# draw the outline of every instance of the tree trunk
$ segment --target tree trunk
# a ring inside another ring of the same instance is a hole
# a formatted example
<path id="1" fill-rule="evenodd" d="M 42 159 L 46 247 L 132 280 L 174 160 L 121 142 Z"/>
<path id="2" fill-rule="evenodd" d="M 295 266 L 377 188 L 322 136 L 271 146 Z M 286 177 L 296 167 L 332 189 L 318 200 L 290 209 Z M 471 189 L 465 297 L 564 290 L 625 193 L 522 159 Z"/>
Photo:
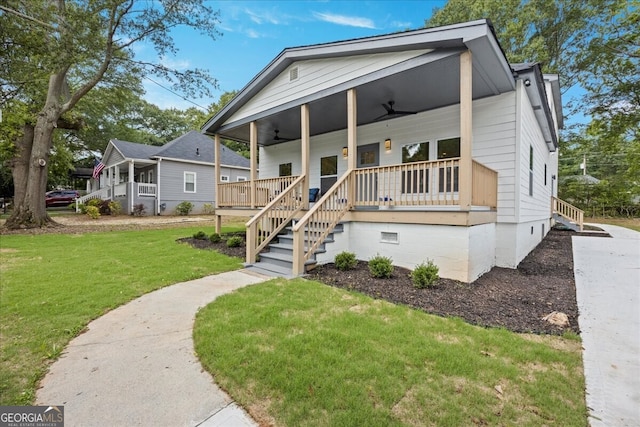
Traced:
<path id="1" fill-rule="evenodd" d="M 5 227 L 12 229 L 37 228 L 55 224 L 47 214 L 45 198 L 47 179 L 49 154 L 52 142 L 54 126 L 46 115 L 39 115 L 35 128 L 25 125 L 25 132 L 19 143 L 18 152 L 14 161 L 13 169 L 14 187 L 14 208 L 12 214 L 7 220 Z"/>
<path id="2" fill-rule="evenodd" d="M 48 166 L 49 154 L 52 147 L 53 133 L 62 114 L 63 110 L 61 105 L 62 95 L 65 83 L 66 68 L 50 76 L 47 97 L 44 107 L 37 116 L 36 123 L 31 132 L 25 131 L 24 135 L 19 143 L 18 151 L 14 166 L 14 188 L 16 199 L 13 212 L 4 226 L 11 229 L 36 228 L 57 224 L 47 215 L 45 198 L 48 173 Z"/>

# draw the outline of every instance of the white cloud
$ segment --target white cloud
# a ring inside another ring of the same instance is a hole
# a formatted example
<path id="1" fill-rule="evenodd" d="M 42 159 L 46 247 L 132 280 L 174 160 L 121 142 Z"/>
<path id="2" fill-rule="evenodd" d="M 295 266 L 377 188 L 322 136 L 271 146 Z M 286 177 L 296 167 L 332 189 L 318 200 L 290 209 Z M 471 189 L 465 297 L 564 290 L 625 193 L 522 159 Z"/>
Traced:
<path id="1" fill-rule="evenodd" d="M 371 19 L 351 16 L 339 15 L 328 13 L 313 12 L 313 15 L 318 19 L 327 22 L 345 26 L 350 26 L 354 27 L 376 29 L 375 25 Z"/>
<path id="2" fill-rule="evenodd" d="M 159 63 L 168 68 L 176 70 L 185 70 L 190 68 L 191 64 L 189 60 L 183 59 L 174 59 L 164 57 L 160 59 Z"/>
<path id="3" fill-rule="evenodd" d="M 256 39 L 261 37 L 261 34 L 258 32 L 252 29 L 247 29 L 245 32 L 245 33 L 248 37 Z"/>
<path id="4" fill-rule="evenodd" d="M 271 12 L 265 11 L 256 12 L 245 8 L 245 12 L 253 22 L 257 24 L 261 24 L 265 23 L 277 25 L 282 23 L 280 18 Z"/>
<path id="5" fill-rule="evenodd" d="M 408 29 L 413 28 L 411 22 L 392 21 L 390 24 L 391 27 L 395 28 Z"/>

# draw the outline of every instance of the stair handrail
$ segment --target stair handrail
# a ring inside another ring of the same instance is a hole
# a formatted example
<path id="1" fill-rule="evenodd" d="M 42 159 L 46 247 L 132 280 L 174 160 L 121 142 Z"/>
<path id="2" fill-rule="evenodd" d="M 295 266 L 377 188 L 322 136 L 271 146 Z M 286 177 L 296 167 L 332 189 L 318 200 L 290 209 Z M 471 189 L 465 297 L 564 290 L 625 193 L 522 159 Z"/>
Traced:
<path id="1" fill-rule="evenodd" d="M 256 260 L 257 254 L 269 244 L 292 220 L 295 216 L 304 207 L 303 198 L 296 195 L 297 187 L 306 179 L 305 175 L 300 175 L 271 201 L 257 214 L 246 223 L 246 260 L 248 264 L 253 264 Z M 264 229 L 258 232 L 258 225 L 262 223 L 265 218 L 273 220 L 270 225 L 274 225 L 274 228 Z"/>
<path id="2" fill-rule="evenodd" d="M 110 196 L 108 187 L 104 187 L 85 195 L 75 199 L 75 209 L 76 213 L 80 213 L 80 205 L 83 204 L 89 200 L 96 199 L 111 200 L 111 196 Z"/>
<path id="3" fill-rule="evenodd" d="M 293 227 L 293 275 L 296 276 L 304 273 L 304 265 L 310 258 L 343 217 L 353 206 L 353 199 L 356 192 L 351 188 L 354 181 L 354 169 L 347 171 Z M 305 250 L 305 239 L 308 243 Z"/>
<path id="4" fill-rule="evenodd" d="M 584 218 L 584 211 L 556 197 L 552 196 L 552 209 L 553 213 L 557 214 L 566 219 L 577 224 L 579 226 L 579 230 L 583 232 Z"/>

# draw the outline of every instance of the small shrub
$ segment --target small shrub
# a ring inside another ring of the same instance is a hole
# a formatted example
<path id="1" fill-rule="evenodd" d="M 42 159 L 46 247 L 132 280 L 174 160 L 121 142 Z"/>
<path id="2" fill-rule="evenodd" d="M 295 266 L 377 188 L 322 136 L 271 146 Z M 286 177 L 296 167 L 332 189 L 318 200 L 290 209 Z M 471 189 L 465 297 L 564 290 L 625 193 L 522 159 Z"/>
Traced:
<path id="1" fill-rule="evenodd" d="M 100 199 L 92 199 L 86 202 L 87 206 L 101 207 L 99 206 L 104 202 Z"/>
<path id="2" fill-rule="evenodd" d="M 379 254 L 369 260 L 368 265 L 370 273 L 374 278 L 390 278 L 393 272 L 392 258 L 381 256 Z"/>
<path id="3" fill-rule="evenodd" d="M 343 271 L 351 269 L 355 267 L 358 262 L 354 253 L 343 251 L 335 256 L 334 262 L 337 269 Z"/>
<path id="4" fill-rule="evenodd" d="M 243 245 L 244 241 L 242 237 L 238 236 L 231 236 L 227 241 L 227 247 L 231 248 L 232 247 L 239 247 Z"/>
<path id="5" fill-rule="evenodd" d="M 176 206 L 176 210 L 177 214 L 184 216 L 188 215 L 192 210 L 193 209 L 193 205 L 192 203 L 187 201 L 182 202 Z"/>
<path id="6" fill-rule="evenodd" d="M 101 202 L 98 207 L 101 215 L 111 215 L 110 202 L 111 201 L 105 200 Z"/>
<path id="7" fill-rule="evenodd" d="M 208 215 L 213 214 L 215 213 L 215 209 L 212 203 L 205 203 L 203 206 L 202 213 Z"/>
<path id="8" fill-rule="evenodd" d="M 84 214 L 88 213 L 86 211 L 87 205 L 81 203 L 78 205 L 78 209 L 80 213 L 84 215 Z M 74 205 L 74 210 L 75 208 L 75 203 Z"/>
<path id="9" fill-rule="evenodd" d="M 211 243 L 218 243 L 222 241 L 220 234 L 216 233 L 214 233 L 210 235 L 209 239 Z"/>
<path id="10" fill-rule="evenodd" d="M 132 215 L 137 216 L 142 216 L 144 215 L 146 211 L 145 207 L 143 203 L 139 203 L 134 205 Z"/>
<path id="11" fill-rule="evenodd" d="M 112 201 L 110 202 L 109 203 L 109 207 L 111 214 L 112 215 L 116 216 L 121 214 L 122 212 L 122 207 L 119 201 Z"/>
<path id="12" fill-rule="evenodd" d="M 86 209 L 86 215 L 90 217 L 92 219 L 98 219 L 100 216 L 100 212 L 98 207 L 96 206 L 87 206 Z"/>
<path id="13" fill-rule="evenodd" d="M 438 271 L 439 273 L 439 269 L 430 259 L 426 264 L 422 263 L 415 268 L 411 273 L 411 277 L 414 287 L 421 289 L 434 285 L 439 278 Z"/>
<path id="14" fill-rule="evenodd" d="M 194 239 L 201 240 L 206 240 L 207 238 L 207 236 L 205 232 L 203 231 L 197 231 L 193 236 Z"/>

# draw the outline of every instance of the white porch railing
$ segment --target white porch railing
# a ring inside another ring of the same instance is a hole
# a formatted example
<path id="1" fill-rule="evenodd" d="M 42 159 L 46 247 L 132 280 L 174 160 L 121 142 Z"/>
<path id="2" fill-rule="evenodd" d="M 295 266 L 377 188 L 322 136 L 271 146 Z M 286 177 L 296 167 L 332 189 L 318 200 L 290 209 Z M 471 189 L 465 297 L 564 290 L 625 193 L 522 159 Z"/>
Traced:
<path id="1" fill-rule="evenodd" d="M 138 191 L 138 196 L 145 197 L 155 197 L 157 193 L 157 185 L 155 184 L 143 183 L 137 183 Z"/>
<path id="2" fill-rule="evenodd" d="M 240 181 L 242 182 L 224 183 L 218 184 L 217 207 L 251 207 L 251 181 Z M 293 183 L 299 176 L 287 176 L 274 178 L 260 179 L 255 181 L 256 190 L 255 203 L 256 207 L 263 207 L 265 206 Z"/>

